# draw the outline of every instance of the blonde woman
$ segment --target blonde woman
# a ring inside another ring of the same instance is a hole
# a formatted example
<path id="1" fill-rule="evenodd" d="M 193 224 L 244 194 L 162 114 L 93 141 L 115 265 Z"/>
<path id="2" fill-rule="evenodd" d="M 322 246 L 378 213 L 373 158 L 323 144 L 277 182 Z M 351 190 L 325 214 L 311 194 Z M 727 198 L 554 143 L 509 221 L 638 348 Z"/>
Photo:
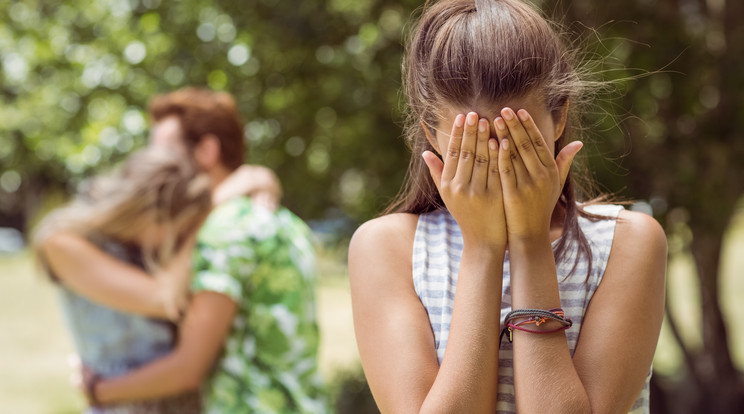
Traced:
<path id="1" fill-rule="evenodd" d="M 84 365 L 103 378 L 120 375 L 171 352 L 176 339 L 176 326 L 166 319 L 175 319 L 186 298 L 189 280 L 189 258 L 193 248 L 192 233 L 197 230 L 211 207 L 210 180 L 185 158 L 164 150 L 155 148 L 132 154 L 118 171 L 94 179 L 88 191 L 80 195 L 68 205 L 53 212 L 40 224 L 34 242 L 39 259 L 51 277 L 59 286 L 61 304 L 78 353 Z M 195 413 L 200 411 L 199 392 L 188 392 L 173 397 L 114 405 L 103 408 L 90 407 L 89 413 Z M 93 261 L 91 266 L 81 270 L 74 263 L 87 258 L 66 255 L 54 246 L 61 243 L 81 243 L 86 241 L 93 243 L 115 258 L 126 262 L 129 273 L 110 272 L 103 262 Z M 155 276 L 148 278 L 143 268 Z"/>

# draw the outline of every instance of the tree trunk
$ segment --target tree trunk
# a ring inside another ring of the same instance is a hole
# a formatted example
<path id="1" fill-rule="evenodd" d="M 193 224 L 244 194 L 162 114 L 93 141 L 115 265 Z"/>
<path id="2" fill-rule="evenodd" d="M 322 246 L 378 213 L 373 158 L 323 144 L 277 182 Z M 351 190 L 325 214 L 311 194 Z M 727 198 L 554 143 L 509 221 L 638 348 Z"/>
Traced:
<path id="1" fill-rule="evenodd" d="M 723 314 L 720 307 L 719 286 L 720 256 L 724 229 L 717 231 L 713 229 L 693 226 L 692 252 L 696 265 L 701 290 L 702 318 L 701 332 L 703 339 L 703 347 L 697 356 L 695 374 L 699 376 L 695 382 L 703 384 L 701 395 L 701 401 L 697 402 L 698 412 L 723 413 L 744 413 L 744 386 L 740 375 L 733 363 L 728 342 L 728 337 Z"/>

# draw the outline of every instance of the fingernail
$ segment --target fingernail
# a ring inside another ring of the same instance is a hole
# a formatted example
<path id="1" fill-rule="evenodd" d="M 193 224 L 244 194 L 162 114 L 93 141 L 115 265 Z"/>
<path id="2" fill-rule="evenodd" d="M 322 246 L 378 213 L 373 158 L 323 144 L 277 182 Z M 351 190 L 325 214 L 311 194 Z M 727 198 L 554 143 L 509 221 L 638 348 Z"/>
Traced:
<path id="1" fill-rule="evenodd" d="M 499 117 L 497 118 L 496 118 L 495 122 L 497 129 L 501 130 L 502 131 L 506 129 L 506 125 L 503 119 L 504 118 Z"/>
<path id="2" fill-rule="evenodd" d="M 462 114 L 458 114 L 455 119 L 455 125 L 458 127 L 462 127 L 464 124 L 464 115 Z"/>
<path id="3" fill-rule="evenodd" d="M 478 130 L 481 132 L 485 132 L 487 129 L 488 123 L 486 119 L 480 119 L 478 127 Z"/>
<path id="4" fill-rule="evenodd" d="M 476 124 L 477 120 L 477 114 L 470 112 L 467 116 L 467 124 L 470 126 L 472 126 Z"/>
<path id="5" fill-rule="evenodd" d="M 508 139 L 503 139 L 501 142 L 501 146 L 503 150 L 508 150 L 509 148 L 509 143 Z"/>
<path id="6" fill-rule="evenodd" d="M 527 121 L 529 117 L 527 111 L 523 109 L 522 109 L 517 112 L 518 117 L 523 121 Z"/>
<path id="7" fill-rule="evenodd" d="M 508 121 L 514 119 L 514 112 L 509 108 L 504 108 L 501 113 L 503 118 Z"/>
<path id="8" fill-rule="evenodd" d="M 497 141 L 496 139 L 490 138 L 488 142 L 489 149 L 493 151 L 497 150 L 498 146 Z"/>

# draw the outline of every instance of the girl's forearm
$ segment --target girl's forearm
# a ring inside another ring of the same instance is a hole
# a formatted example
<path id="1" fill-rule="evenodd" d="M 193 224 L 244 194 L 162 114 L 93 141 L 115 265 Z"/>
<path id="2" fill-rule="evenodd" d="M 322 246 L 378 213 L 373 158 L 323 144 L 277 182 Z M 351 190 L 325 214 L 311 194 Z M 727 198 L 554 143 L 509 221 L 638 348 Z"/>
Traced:
<path id="1" fill-rule="evenodd" d="M 546 334 L 538 334 L 517 331 L 513 333 L 515 395 L 518 411 L 523 413 L 560 412 L 578 413 L 590 411 L 589 399 L 573 364 L 564 331 Z M 512 304 L 512 309 L 540 309 L 545 310 L 561 307 L 555 262 L 549 238 L 546 234 L 545 239 L 515 242 L 510 244 L 510 253 Z"/>
<path id="2" fill-rule="evenodd" d="M 498 341 L 504 255 L 504 248 L 496 249 L 483 247 L 475 244 L 472 249 L 466 244 L 464 248 L 459 272 L 447 347 L 439 372 L 422 407 L 421 412 L 494 412 L 496 404 L 498 369 Z"/>

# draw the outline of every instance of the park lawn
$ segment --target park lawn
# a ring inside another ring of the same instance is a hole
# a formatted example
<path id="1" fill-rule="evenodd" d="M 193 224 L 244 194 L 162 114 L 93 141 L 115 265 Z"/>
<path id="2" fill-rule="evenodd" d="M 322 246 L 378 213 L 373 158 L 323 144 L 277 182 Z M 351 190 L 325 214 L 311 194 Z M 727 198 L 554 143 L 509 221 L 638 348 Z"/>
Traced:
<path id="1" fill-rule="evenodd" d="M 79 394 L 69 383 L 70 372 L 66 360 L 72 349 L 57 306 L 54 288 L 36 272 L 29 254 L 25 253 L 0 257 L 0 412 L 32 414 L 62 414 L 80 412 L 84 403 Z M 340 372 L 354 371 L 358 365 L 358 356 L 353 332 L 347 270 L 341 254 L 321 254 L 320 267 L 321 279 L 318 287 L 319 321 L 323 340 L 320 353 L 321 371 L 330 382 Z M 737 324 L 734 315 L 744 314 L 744 272 L 744 217 L 744 212 L 736 216 L 726 240 L 722 273 L 722 304 L 724 312 L 728 317 L 732 352 L 740 369 L 744 369 L 744 324 Z M 699 343 L 699 298 L 696 294 L 693 265 L 689 255 L 677 254 L 670 258 L 668 279 L 671 308 L 685 337 L 693 344 Z M 654 363 L 656 372 L 672 375 L 680 369 L 680 353 L 665 325 L 662 332 Z"/>
<path id="2" fill-rule="evenodd" d="M 71 371 L 67 362 L 68 356 L 72 354 L 72 345 L 58 307 L 55 289 L 36 269 L 28 252 L 7 256 L 0 256 L 0 413 L 47 414 L 81 413 L 84 403 L 81 394 L 71 386 L 70 378 Z M 339 260 L 332 262 L 321 257 L 319 266 L 323 276 L 320 280 L 317 292 L 318 308 L 322 340 L 320 355 L 321 373 L 331 382 L 339 372 L 356 372 L 358 365 L 358 355 L 353 330 L 348 282 L 345 267 Z"/>

